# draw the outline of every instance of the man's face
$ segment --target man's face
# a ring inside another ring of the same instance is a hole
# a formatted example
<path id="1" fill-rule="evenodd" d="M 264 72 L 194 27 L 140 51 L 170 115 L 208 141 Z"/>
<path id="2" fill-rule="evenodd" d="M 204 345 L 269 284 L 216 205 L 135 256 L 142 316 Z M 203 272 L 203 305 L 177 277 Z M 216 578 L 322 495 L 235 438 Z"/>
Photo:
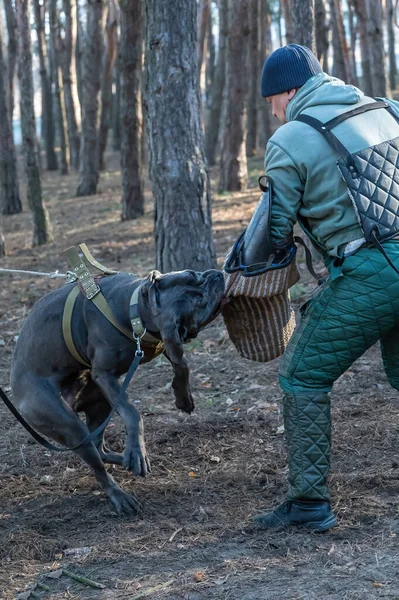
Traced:
<path id="1" fill-rule="evenodd" d="M 290 101 L 294 96 L 296 92 L 296 88 L 291 90 L 278 94 L 272 96 L 266 97 L 266 101 L 271 105 L 272 112 L 275 117 L 283 124 L 287 122 L 286 117 L 286 113 L 287 107 Z"/>

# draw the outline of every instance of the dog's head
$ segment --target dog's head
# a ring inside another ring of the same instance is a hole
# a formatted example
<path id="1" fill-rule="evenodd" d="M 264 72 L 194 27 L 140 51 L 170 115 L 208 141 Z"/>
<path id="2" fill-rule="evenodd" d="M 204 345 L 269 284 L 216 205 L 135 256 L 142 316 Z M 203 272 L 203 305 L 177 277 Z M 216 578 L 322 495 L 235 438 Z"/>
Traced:
<path id="1" fill-rule="evenodd" d="M 196 337 L 200 330 L 213 320 L 219 312 L 224 290 L 224 278 L 221 271 L 213 269 L 203 272 L 198 272 L 187 270 L 163 274 L 153 270 L 143 283 L 141 290 L 142 301 L 149 312 L 150 321 L 153 325 L 153 331 L 159 331 L 164 342 L 179 346 L 189 339 Z"/>

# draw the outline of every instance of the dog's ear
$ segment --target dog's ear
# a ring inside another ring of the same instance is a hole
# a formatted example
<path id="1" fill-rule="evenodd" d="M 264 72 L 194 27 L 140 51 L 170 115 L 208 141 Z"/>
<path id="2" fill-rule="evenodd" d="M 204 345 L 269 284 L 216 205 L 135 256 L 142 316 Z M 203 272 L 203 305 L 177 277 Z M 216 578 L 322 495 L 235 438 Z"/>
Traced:
<path id="1" fill-rule="evenodd" d="M 164 343 L 166 353 L 173 364 L 179 364 L 183 357 L 184 353 L 183 344 L 179 332 L 177 323 L 171 323 L 169 322 L 166 326 L 161 328 L 160 334 Z"/>
<path id="2" fill-rule="evenodd" d="M 161 277 L 161 273 L 156 270 L 152 270 L 149 274 L 146 279 L 141 288 L 141 293 L 147 297 L 149 306 L 152 313 L 155 317 L 159 315 L 161 308 L 160 300 L 159 296 L 159 292 L 157 284 Z"/>

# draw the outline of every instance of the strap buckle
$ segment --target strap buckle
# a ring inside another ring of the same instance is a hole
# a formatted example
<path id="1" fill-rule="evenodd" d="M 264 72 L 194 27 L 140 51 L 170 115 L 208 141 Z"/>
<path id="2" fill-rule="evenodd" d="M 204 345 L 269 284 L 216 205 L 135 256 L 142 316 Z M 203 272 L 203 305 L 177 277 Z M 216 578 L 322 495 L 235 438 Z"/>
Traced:
<path id="1" fill-rule="evenodd" d="M 142 357 L 144 356 L 144 352 L 141 348 L 141 340 L 144 336 L 146 333 L 146 328 L 144 328 L 144 330 L 142 334 L 141 335 L 137 335 L 134 331 L 132 333 L 134 341 L 135 340 L 137 348 L 136 349 L 135 355 L 138 356 Z"/>

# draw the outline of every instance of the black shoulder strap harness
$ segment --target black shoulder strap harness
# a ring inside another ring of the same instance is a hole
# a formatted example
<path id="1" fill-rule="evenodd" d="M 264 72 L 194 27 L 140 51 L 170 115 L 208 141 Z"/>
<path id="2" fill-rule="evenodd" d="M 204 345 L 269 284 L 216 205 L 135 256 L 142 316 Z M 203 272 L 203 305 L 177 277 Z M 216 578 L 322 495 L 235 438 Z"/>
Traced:
<path id="1" fill-rule="evenodd" d="M 381 243 L 399 235 L 399 136 L 353 153 L 349 152 L 331 130 L 339 124 L 351 117 L 377 109 L 386 109 L 399 124 L 399 117 L 387 101 L 376 101 L 346 112 L 324 123 L 309 115 L 301 114 L 294 120 L 303 122 L 311 126 L 321 133 L 338 155 L 337 165 L 343 178 L 347 185 L 349 194 L 360 226 L 364 234 L 366 242 L 373 244 L 379 248 L 392 268 L 399 273 L 398 269 L 392 264 Z"/>

